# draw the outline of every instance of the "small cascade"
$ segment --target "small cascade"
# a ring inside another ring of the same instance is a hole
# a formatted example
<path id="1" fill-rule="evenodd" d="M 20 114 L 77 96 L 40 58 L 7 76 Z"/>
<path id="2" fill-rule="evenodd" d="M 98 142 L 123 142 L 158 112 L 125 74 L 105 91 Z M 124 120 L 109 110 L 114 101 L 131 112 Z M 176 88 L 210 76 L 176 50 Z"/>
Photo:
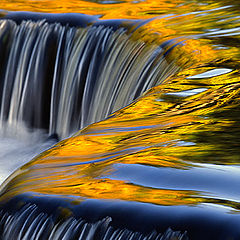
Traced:
<path id="1" fill-rule="evenodd" d="M 46 129 L 50 135 L 56 133 L 62 138 L 66 137 L 89 124 L 99 121 L 107 117 L 112 113 L 129 104 L 147 90 L 160 83 L 175 72 L 179 68 L 173 64 L 169 64 L 165 59 L 163 49 L 156 45 L 150 45 L 141 40 L 132 40 L 123 28 L 114 31 L 111 27 L 101 26 L 93 26 L 82 28 L 63 26 L 58 23 L 50 24 L 43 20 L 38 22 L 24 21 L 19 25 L 11 20 L 0 20 L 0 49 L 2 54 L 0 72 L 0 96 L 1 100 L 0 111 L 0 124 L 16 125 L 20 122 L 24 122 L 30 128 Z"/>
<path id="2" fill-rule="evenodd" d="M 157 45 L 133 38 L 123 27 L 117 29 L 99 24 L 82 28 L 56 23 L 49 23 L 44 20 L 34 22 L 29 20 L 18 23 L 12 20 L 0 20 L 0 49 L 1 53 L 0 66 L 0 133 L 4 141 L 0 142 L 0 148 L 4 144 L 11 145 L 11 140 L 16 137 L 27 144 L 20 148 L 24 148 L 23 154 L 27 156 L 25 159 L 29 160 L 38 152 L 49 147 L 55 142 L 66 137 L 89 124 L 103 120 L 116 111 L 128 105 L 149 89 L 161 83 L 169 76 L 175 73 L 179 67 L 165 59 L 163 48 Z M 0 215 L 0 239 L 44 239 L 115 240 L 188 240 L 187 234 L 173 231 L 169 227 L 163 234 L 154 230 L 147 233 L 137 231 L 114 225 L 110 216 L 91 221 L 75 216 L 60 218 L 44 212 L 38 208 L 37 204 L 26 204 L 15 212 L 1 210 Z M 25 151 L 37 142 L 41 144 L 41 149 L 38 145 L 30 153 Z M 9 146 L 1 158 L 9 160 Z M 21 157 L 22 155 L 14 149 L 12 151 Z M 13 160 L 16 155 L 12 154 Z M 16 168 L 15 164 L 11 170 Z"/>
<path id="3" fill-rule="evenodd" d="M 2 0 L 0 14 L 0 228 L 0 240 L 169 240 L 215 240 L 240 240 L 240 197 L 239 193 L 240 167 L 239 141 L 240 133 L 239 61 L 240 23 L 239 4 L 235 1 L 176 1 L 138 1 L 99 0 L 71 1 L 44 0 L 40 1 L 14 0 Z M 24 12 L 37 10 L 44 13 Z M 59 13 L 64 11 L 81 13 Z"/>
<path id="4" fill-rule="evenodd" d="M 145 234 L 139 232 L 135 232 L 127 229 L 119 229 L 111 226 L 112 217 L 107 217 L 101 220 L 91 223 L 88 222 L 82 219 L 77 220 L 76 218 L 72 217 L 60 221 L 56 223 L 53 217 L 45 213 L 39 211 L 38 207 L 34 204 L 27 204 L 14 214 L 13 215 L 6 212 L 3 215 L 3 212 L 0 213 L 1 219 L 0 223 L 1 229 L 1 240 L 14 239 L 19 239 L 38 240 L 42 239 L 57 240 L 68 240 L 72 239 L 85 240 L 153 240 L 188 240 L 187 234 L 177 231 L 173 231 L 169 228 L 165 233 L 158 233 L 155 231 Z"/>

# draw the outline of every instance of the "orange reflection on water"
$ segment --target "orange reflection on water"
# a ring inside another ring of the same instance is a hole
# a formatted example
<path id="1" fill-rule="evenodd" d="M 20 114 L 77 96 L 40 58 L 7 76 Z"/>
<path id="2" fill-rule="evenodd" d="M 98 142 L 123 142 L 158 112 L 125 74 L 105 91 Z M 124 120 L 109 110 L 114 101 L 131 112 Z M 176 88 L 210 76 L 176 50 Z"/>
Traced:
<path id="1" fill-rule="evenodd" d="M 39 0 L 35 1 L 21 0 L 3 0 L 0 4 L 0 9 L 3 9 L 13 11 L 27 11 L 46 12 L 57 13 L 72 12 L 76 12 L 88 14 L 93 15 L 102 15 L 106 19 L 110 19 L 118 17 L 119 18 L 126 18 L 126 16 L 129 18 L 139 19 L 152 17 L 156 15 L 168 13 L 169 9 L 174 9 L 177 5 L 176 11 L 181 11 L 181 9 L 186 9 L 186 7 L 181 5 L 184 1 L 180 0 L 170 3 L 166 0 L 156 1 L 151 0 L 135 2 L 131 0 L 127 0 L 123 2 L 119 3 L 111 4 L 100 4 L 104 1 L 99 1 L 99 3 L 96 3 L 89 1 L 74 0 L 70 1 L 62 0 L 63 1 L 53 0 Z M 161 8 L 158 7 L 161 5 Z"/>
<path id="2" fill-rule="evenodd" d="M 211 17 L 204 21 L 204 15 L 195 13 L 191 15 L 187 14 L 178 18 L 172 18 L 168 16 L 162 19 L 156 19 L 141 27 L 133 34 L 132 38 L 145 40 L 149 44 L 171 39 L 175 37 L 178 44 L 166 58 L 170 63 L 174 58 L 174 64 L 184 68 L 178 74 L 167 79 L 163 84 L 152 89 L 143 96 L 129 106 L 116 112 L 108 119 L 85 128 L 74 136 L 61 142 L 51 149 L 43 153 L 24 166 L 10 178 L 11 182 L 3 185 L 4 194 L 1 199 L 6 199 L 18 194 L 28 192 L 33 192 L 41 194 L 72 195 L 84 198 L 91 198 L 135 201 L 166 205 L 181 205 L 196 204 L 204 202 L 217 202 L 218 198 L 205 198 L 204 192 L 179 189 L 175 190 L 164 188 L 153 188 L 135 184 L 131 182 L 111 178 L 116 170 L 115 164 L 142 165 L 151 166 L 159 169 L 164 168 L 182 169 L 188 172 L 197 163 L 240 164 L 238 144 L 226 146 L 226 139 L 231 142 L 238 141 L 239 103 L 239 80 L 238 72 L 239 54 L 235 47 L 230 47 L 231 41 L 226 42 L 227 47 L 219 53 L 216 46 L 219 40 L 206 36 L 200 39 L 196 37 L 190 38 L 191 34 L 202 34 L 205 30 L 214 26 L 217 17 L 224 13 L 224 10 L 219 10 Z M 75 11 L 93 15 L 100 14 L 105 18 L 116 18 L 145 19 L 161 14 L 166 14 L 170 8 L 173 13 L 194 9 L 192 5 L 174 8 L 183 1 L 170 3 L 155 1 L 145 1 L 135 4 L 133 9 L 128 6 L 133 4 L 129 1 L 119 4 L 102 4 L 80 1 L 57 1 L 58 5 L 53 1 L 33 1 L 26 6 L 26 1 L 1 1 L 0 7 L 9 10 L 20 10 L 56 12 L 66 12 Z M 199 79 L 192 76 L 217 68 L 235 69 L 232 72 L 218 76 Z M 205 89 L 201 92 L 186 96 L 179 94 L 192 89 Z M 219 3 L 215 3 L 209 7 L 220 7 Z M 207 10 L 208 6 L 202 5 L 201 10 Z M 225 204 L 231 206 L 230 202 Z M 165 6 L 160 8 L 160 4 Z"/>

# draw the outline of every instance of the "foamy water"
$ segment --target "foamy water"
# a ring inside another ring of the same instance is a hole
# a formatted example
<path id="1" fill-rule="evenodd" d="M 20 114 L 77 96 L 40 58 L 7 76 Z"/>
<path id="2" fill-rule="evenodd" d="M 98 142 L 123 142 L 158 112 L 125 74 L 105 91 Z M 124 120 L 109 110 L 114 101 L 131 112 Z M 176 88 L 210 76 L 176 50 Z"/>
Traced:
<path id="1" fill-rule="evenodd" d="M 0 129 L 0 184 L 14 171 L 18 168 L 32 159 L 36 155 L 50 147 L 56 141 L 52 140 L 48 140 L 48 135 L 44 132 L 39 130 L 31 131 L 22 124 L 16 124 L 8 125 L 4 123 Z"/>

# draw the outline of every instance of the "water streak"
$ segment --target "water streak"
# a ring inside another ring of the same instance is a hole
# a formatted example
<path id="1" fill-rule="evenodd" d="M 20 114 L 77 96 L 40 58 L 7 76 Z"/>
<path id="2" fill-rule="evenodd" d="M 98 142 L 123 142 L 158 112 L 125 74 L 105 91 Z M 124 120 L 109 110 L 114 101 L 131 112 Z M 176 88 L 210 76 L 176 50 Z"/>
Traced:
<path id="1" fill-rule="evenodd" d="M 1 24 L 1 52 L 3 56 L 0 60 L 1 94 L 7 97 L 3 90 L 9 75 L 8 89 L 11 94 L 4 103 L 5 111 L 2 122 L 13 125 L 23 121 L 33 128 L 44 128 L 63 137 L 87 124 L 108 117 L 103 121 L 87 126 L 70 138 L 63 140 L 16 171 L 1 186 L 1 211 L 0 234 L 7 239 L 15 234 L 16 239 L 29 238 L 82 239 L 135 239 L 162 238 L 161 234 L 170 227 L 175 231 L 186 231 L 190 239 L 239 239 L 240 234 L 239 195 L 239 82 L 239 7 L 236 2 L 220 1 L 168 1 L 125 1 L 116 5 L 66 1 L 60 1 L 58 7 L 50 5 L 48 0 L 32 2 L 31 9 L 45 11 L 45 3 L 49 12 L 75 11 L 94 15 L 101 19 L 84 29 L 43 22 L 24 22 L 20 25 L 10 21 Z M 132 35 L 124 29 L 111 28 L 111 19 L 116 17 L 136 22 Z M 31 79 L 35 79 L 36 86 L 41 83 L 38 106 L 34 113 L 27 113 L 25 106 L 34 104 L 27 100 L 35 90 Z M 4 0 L 2 6 L 7 9 L 28 10 L 27 4 L 21 5 L 24 1 L 14 0 L 9 4 Z M 175 75 L 144 94 L 144 90 L 159 83 L 177 70 L 173 63 L 184 67 Z M 143 95 L 127 107 L 122 108 L 140 95 Z M 10 56 L 17 56 L 11 58 L 14 68 L 9 64 Z M 13 100 L 22 102 L 15 107 Z M 106 116 L 122 107 L 110 117 Z"/>
<path id="2" fill-rule="evenodd" d="M 0 40 L 5 51 L 4 65 L 1 70 L 2 84 L 0 91 L 1 100 L 0 119 L 1 124 L 7 121 L 10 126 L 24 121 L 29 127 L 48 129 L 50 135 L 56 133 L 62 138 L 66 137 L 89 124 L 102 120 L 117 110 L 127 105 L 150 88 L 160 83 L 179 68 L 167 62 L 163 56 L 163 49 L 156 45 L 150 44 L 140 40 L 133 41 L 123 28 L 114 31 L 109 27 L 100 26 L 84 28 L 86 29 L 64 26 L 57 24 L 50 24 L 44 21 L 35 22 L 29 21 L 24 21 L 19 25 L 10 20 L 1 20 L 0 25 Z"/>
<path id="3" fill-rule="evenodd" d="M 40 240 L 40 239 L 59 240 L 67 240 L 71 239 L 86 240 L 154 240 L 188 240 L 187 233 L 182 233 L 177 231 L 173 231 L 169 228 L 165 233 L 157 233 L 155 230 L 147 234 L 143 234 L 139 232 L 135 232 L 127 229 L 119 229 L 111 226 L 112 219 L 109 217 L 91 223 L 81 219 L 77 220 L 76 218 L 72 217 L 67 218 L 55 223 L 54 218 L 45 213 L 39 211 L 38 207 L 34 204 L 27 204 L 14 214 L 0 212 L 1 219 L 0 223 L 1 229 L 1 240 L 15 239 Z"/>

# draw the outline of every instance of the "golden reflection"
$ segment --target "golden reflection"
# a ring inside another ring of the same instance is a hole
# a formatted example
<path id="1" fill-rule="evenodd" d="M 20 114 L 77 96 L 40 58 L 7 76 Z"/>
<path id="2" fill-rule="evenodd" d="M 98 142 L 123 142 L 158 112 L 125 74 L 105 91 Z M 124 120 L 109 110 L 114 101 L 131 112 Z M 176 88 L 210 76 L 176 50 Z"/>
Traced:
<path id="1" fill-rule="evenodd" d="M 239 53 L 236 47 L 232 46 L 232 41 L 239 41 L 239 36 L 229 37 L 231 41 L 223 42 L 206 34 L 206 29 L 212 29 L 215 23 L 219 28 L 221 23 L 215 21 L 224 13 L 224 9 L 215 11 L 213 16 L 207 11 L 221 6 L 221 2 L 208 5 L 200 5 L 198 11 L 206 11 L 203 13 L 195 13 L 176 16 L 167 16 L 155 19 L 134 32 L 133 39 L 141 38 L 150 44 L 154 42 L 160 43 L 175 37 L 175 46 L 166 57 L 168 61 L 175 59 L 175 63 L 183 68 L 178 74 L 169 78 L 162 84 L 149 90 L 140 98 L 129 106 L 113 114 L 110 118 L 85 128 L 74 136 L 59 143 L 54 147 L 43 153 L 24 166 L 12 176 L 11 182 L 2 186 L 3 191 L 2 200 L 24 192 L 33 192 L 41 194 L 68 195 L 80 196 L 84 198 L 117 199 L 167 205 L 179 205 L 196 204 L 204 202 L 217 202 L 218 198 L 205 198 L 203 192 L 190 190 L 159 188 L 153 188 L 135 184 L 130 181 L 125 181 L 111 178 L 116 170 L 113 164 L 145 165 L 157 168 L 171 168 L 189 171 L 195 163 L 240 164 L 239 147 L 237 143 L 240 136 L 239 122 L 240 118 L 239 100 Z M 167 14 L 170 9 L 173 14 L 179 14 L 196 10 L 196 4 L 186 4 L 181 0 L 170 3 L 166 1 L 142 1 L 132 6 L 132 1 L 116 4 L 100 4 L 82 1 L 57 1 L 52 0 L 34 1 L 26 5 L 26 1 L 15 1 L 3 0 L 0 4 L 0 8 L 8 10 L 17 10 L 51 12 L 83 12 L 87 14 L 100 15 L 102 19 L 116 18 L 145 19 L 163 14 Z M 190 78 L 193 76 L 217 68 L 230 68 L 231 72 L 219 76 L 204 78 Z M 201 88 L 205 91 L 181 96 L 182 92 Z M 221 26 L 226 29 L 229 20 L 225 19 Z M 238 23 L 232 23 L 235 28 Z M 226 205 L 233 206 L 228 201 Z"/>
<path id="2" fill-rule="evenodd" d="M 24 0 L 2 0 L 0 3 L 0 9 L 11 11 L 28 11 L 37 12 L 60 13 L 72 12 L 81 13 L 92 15 L 99 15 L 103 19 L 115 19 L 116 17 L 122 19 L 148 19 L 164 15 L 173 14 L 178 18 L 184 19 L 184 25 L 181 26 L 181 28 L 188 27 L 187 23 L 192 24 L 191 19 L 195 17 L 195 12 L 202 11 L 207 11 L 221 7 L 221 2 L 218 3 L 214 2 L 208 5 L 203 4 L 195 2 L 180 0 L 175 1 L 159 0 L 152 0 L 138 1 L 126 0 L 123 2 L 111 4 L 112 3 L 108 3 L 100 4 L 105 1 L 100 1 L 97 3 L 89 1 L 79 0 L 70 0 L 72 1 L 64 0 L 61 1 L 57 0 L 36 0 L 32 1 Z M 185 14 L 190 12 L 194 14 Z M 196 22 L 199 27 L 200 23 Z"/>
<path id="3" fill-rule="evenodd" d="M 194 161 L 201 159 L 202 155 L 217 151 L 218 146 L 216 142 L 202 144 L 195 139 L 197 135 L 219 131 L 224 127 L 231 127 L 232 123 L 229 119 L 219 122 L 217 118 L 209 118 L 210 115 L 224 110 L 224 105 L 237 99 L 239 86 L 233 72 L 226 75 L 214 77 L 208 80 L 207 90 L 196 95 L 178 99 L 167 98 L 162 101 L 158 101 L 167 94 L 161 89 L 167 89 L 167 93 L 177 92 L 192 88 L 193 86 L 178 84 L 178 81 L 182 82 L 183 76 L 171 79 L 162 85 L 153 89 L 147 94 L 129 107 L 117 112 L 115 116 L 104 121 L 91 125 L 75 136 L 61 142 L 51 149 L 40 155 L 21 169 L 22 170 L 6 188 L 4 198 L 17 194 L 27 192 L 36 192 L 41 194 L 70 195 L 80 196 L 84 198 L 115 199 L 144 202 L 165 205 L 196 204 L 202 202 L 210 202 L 212 201 L 203 197 L 200 192 L 193 191 L 152 188 L 135 184 L 126 181 L 110 179 L 115 170 L 114 163 L 127 164 L 137 164 L 151 166 L 158 168 L 164 167 L 185 169 L 186 172 L 194 165 Z M 179 140 L 194 143 L 189 145 L 180 145 Z M 226 76 L 233 82 L 226 85 Z M 206 79 L 199 79 L 195 82 L 206 82 Z M 240 159 L 234 158 L 235 163 L 239 163 Z M 195 74 L 197 69 L 193 69 L 191 74 Z M 183 74 L 189 75 L 189 70 Z M 232 158 L 229 163 L 234 163 Z M 228 160 L 223 163 L 228 165 Z M 174 86 L 171 81 L 175 82 Z"/>
<path id="4" fill-rule="evenodd" d="M 177 12 L 181 12 L 190 6 L 185 6 L 183 0 L 178 0 L 170 3 L 170 2 L 166 0 L 156 1 L 153 0 L 139 1 L 135 3 L 131 0 L 127 0 L 123 2 L 119 3 L 111 4 L 104 4 L 96 3 L 87 1 L 75 0 L 70 1 L 64 0 L 60 1 L 56 0 L 45 0 L 31 1 L 31 4 L 29 1 L 17 0 L 3 0 L 0 4 L 0 8 L 3 9 L 13 11 L 26 11 L 49 12 L 59 13 L 70 12 L 80 12 L 92 15 L 97 14 L 101 14 L 104 18 L 109 19 L 116 18 L 117 15 L 120 18 L 125 18 L 126 16 L 129 18 L 147 18 L 157 16 L 161 14 L 166 14 L 169 10 Z M 190 4 L 190 5 L 194 10 L 194 5 Z M 161 8 L 158 7 L 161 5 Z"/>

